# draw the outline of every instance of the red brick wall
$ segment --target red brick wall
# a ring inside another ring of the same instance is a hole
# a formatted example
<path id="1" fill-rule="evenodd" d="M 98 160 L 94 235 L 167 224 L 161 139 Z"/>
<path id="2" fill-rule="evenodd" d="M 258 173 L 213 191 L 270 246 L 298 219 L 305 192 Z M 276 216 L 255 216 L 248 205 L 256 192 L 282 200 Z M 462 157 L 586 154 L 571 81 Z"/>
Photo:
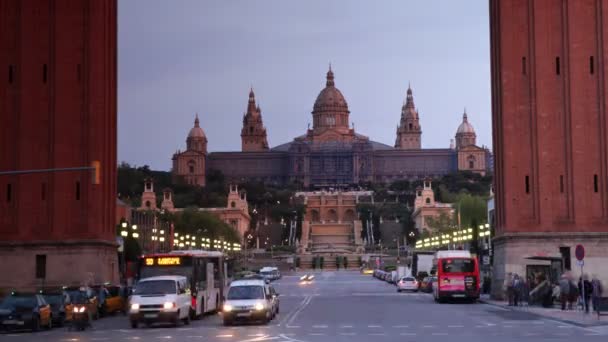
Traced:
<path id="1" fill-rule="evenodd" d="M 606 70 L 608 39 L 608 2 L 600 0 L 490 0 L 493 129 L 494 133 L 496 207 L 498 235 L 519 232 L 608 232 L 607 170 L 606 117 Z M 597 174 L 598 188 L 596 193 L 593 176 Z M 589 67 L 593 55 L 593 73 Z M 556 58 L 559 58 L 559 75 L 557 69 Z M 526 193 L 526 175 L 529 189 Z"/>
<path id="2" fill-rule="evenodd" d="M 0 240 L 18 242 L 38 240 L 61 241 L 78 239 L 114 241 L 116 191 L 116 0 L 0 0 L 0 170 L 15 170 L 89 166 L 93 160 L 101 161 L 101 184 L 94 185 L 89 171 L 0 176 Z M 13 69 L 12 82 L 9 82 L 8 70 Z M 8 183 L 11 187 L 11 201 L 8 200 Z M 78 181 L 80 185 L 80 199 L 76 195 Z M 46 64 L 46 83 L 43 79 Z"/>

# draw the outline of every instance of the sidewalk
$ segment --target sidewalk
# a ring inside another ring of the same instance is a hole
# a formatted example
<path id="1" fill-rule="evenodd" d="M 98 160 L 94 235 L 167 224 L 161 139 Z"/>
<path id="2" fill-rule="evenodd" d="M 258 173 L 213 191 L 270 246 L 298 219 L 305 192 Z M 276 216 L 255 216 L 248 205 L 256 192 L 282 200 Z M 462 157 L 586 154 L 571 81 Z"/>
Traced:
<path id="1" fill-rule="evenodd" d="M 479 301 L 483 303 L 500 307 L 514 311 L 522 311 L 536 315 L 546 319 L 551 319 L 583 327 L 602 326 L 608 326 L 608 316 L 601 316 L 599 320 L 596 313 L 585 314 L 584 312 L 576 310 L 567 311 L 563 311 L 559 308 L 545 308 L 537 306 L 520 306 L 516 307 L 507 305 L 509 304 L 505 301 L 499 301 L 490 299 L 489 295 L 481 295 Z"/>

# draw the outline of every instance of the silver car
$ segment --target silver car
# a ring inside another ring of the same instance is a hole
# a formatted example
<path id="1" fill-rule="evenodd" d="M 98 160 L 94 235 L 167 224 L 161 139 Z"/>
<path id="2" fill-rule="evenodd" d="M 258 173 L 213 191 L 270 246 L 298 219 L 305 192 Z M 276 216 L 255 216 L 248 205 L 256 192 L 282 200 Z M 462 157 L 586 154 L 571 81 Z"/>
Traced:
<path id="1" fill-rule="evenodd" d="M 417 280 L 415 278 L 411 277 L 402 277 L 397 283 L 397 292 L 408 291 L 412 291 L 417 292 L 419 288 L 419 284 Z"/>

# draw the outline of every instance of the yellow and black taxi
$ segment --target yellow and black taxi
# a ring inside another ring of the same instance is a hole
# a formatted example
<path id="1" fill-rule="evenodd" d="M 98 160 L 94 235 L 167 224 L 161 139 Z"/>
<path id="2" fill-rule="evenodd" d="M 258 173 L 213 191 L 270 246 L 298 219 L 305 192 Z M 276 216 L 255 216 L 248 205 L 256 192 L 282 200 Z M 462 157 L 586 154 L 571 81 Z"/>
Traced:
<path id="1" fill-rule="evenodd" d="M 37 293 L 12 292 L 9 296 L 5 297 L 0 304 L 0 329 L 5 331 L 16 330 L 30 329 L 37 332 L 41 327 L 52 328 L 53 322 L 51 307 L 45 300 L 43 296 Z"/>
<path id="2" fill-rule="evenodd" d="M 73 309 L 73 304 L 70 302 L 69 297 L 62 289 L 58 288 L 56 289 L 48 289 L 40 290 L 40 294 L 44 297 L 45 301 L 49 304 L 51 308 L 53 321 L 53 325 L 58 326 L 63 326 L 69 315 L 70 317 Z"/>
<path id="3" fill-rule="evenodd" d="M 90 314 L 92 319 L 99 319 L 99 306 L 97 297 L 94 290 L 88 287 L 75 287 L 64 287 L 63 291 L 67 296 L 70 303 L 75 304 L 84 304 L 87 310 Z M 66 317 L 66 321 L 72 320 L 72 315 L 67 313 Z"/>
<path id="4" fill-rule="evenodd" d="M 99 307 L 101 315 L 113 314 L 117 312 L 121 312 L 126 313 L 126 303 L 124 295 L 122 295 L 120 286 L 119 286 L 106 283 L 102 285 L 96 285 L 90 286 L 99 302 Z"/>

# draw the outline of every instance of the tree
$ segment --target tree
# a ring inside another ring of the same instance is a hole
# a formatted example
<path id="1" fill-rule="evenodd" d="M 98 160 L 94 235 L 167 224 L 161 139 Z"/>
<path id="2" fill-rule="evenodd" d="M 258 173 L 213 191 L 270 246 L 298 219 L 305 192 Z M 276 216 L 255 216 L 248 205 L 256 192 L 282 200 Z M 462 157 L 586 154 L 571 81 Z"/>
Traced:
<path id="1" fill-rule="evenodd" d="M 453 214 L 442 213 L 437 217 L 426 217 L 426 223 L 430 230 L 434 232 L 445 232 L 455 227 L 457 223 Z"/>
<path id="2" fill-rule="evenodd" d="M 176 215 L 175 231 L 179 233 L 179 235 L 191 235 L 208 238 L 212 240 L 223 238 L 226 242 L 239 242 L 241 237 L 239 237 L 237 231 L 232 227 L 220 220 L 212 214 L 193 208 L 188 208 L 179 215 Z"/>

